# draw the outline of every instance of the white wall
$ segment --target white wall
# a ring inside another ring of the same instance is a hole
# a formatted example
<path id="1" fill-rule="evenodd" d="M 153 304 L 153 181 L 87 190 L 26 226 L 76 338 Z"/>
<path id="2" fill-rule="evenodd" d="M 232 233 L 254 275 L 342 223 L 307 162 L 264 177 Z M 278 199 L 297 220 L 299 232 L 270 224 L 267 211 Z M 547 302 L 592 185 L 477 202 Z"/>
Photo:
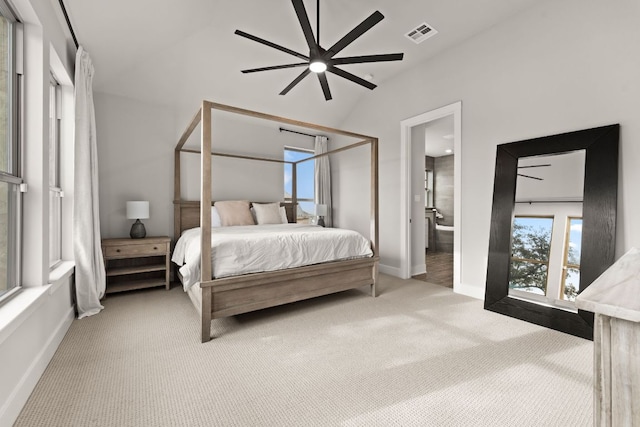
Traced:
<path id="1" fill-rule="evenodd" d="M 389 81 L 383 82 L 356 107 L 341 127 L 380 137 L 380 199 L 383 206 L 400 206 L 400 121 L 456 101 L 462 100 L 462 173 L 461 284 L 482 294 L 485 284 L 496 144 L 615 123 L 621 123 L 617 249 L 618 257 L 632 246 L 640 246 L 640 226 L 635 219 L 640 211 L 640 204 L 632 188 L 640 179 L 640 146 L 636 142 L 640 137 L 640 56 L 636 54 L 640 39 L 640 3 L 633 0 L 616 0 L 611 2 L 565 0 L 542 2 L 532 9 L 483 33 L 424 64 Z M 399 208 L 381 209 L 381 263 L 400 267 L 400 227 Z"/>
<path id="2" fill-rule="evenodd" d="M 125 202 L 131 200 L 148 200 L 150 204 L 150 218 L 144 221 L 148 235 L 171 235 L 173 228 L 173 150 L 177 141 L 175 120 L 172 111 L 167 108 L 147 104 L 118 97 L 94 93 L 99 166 L 100 211 L 101 233 L 103 238 L 118 237 L 127 237 L 133 221 L 126 219 Z"/>

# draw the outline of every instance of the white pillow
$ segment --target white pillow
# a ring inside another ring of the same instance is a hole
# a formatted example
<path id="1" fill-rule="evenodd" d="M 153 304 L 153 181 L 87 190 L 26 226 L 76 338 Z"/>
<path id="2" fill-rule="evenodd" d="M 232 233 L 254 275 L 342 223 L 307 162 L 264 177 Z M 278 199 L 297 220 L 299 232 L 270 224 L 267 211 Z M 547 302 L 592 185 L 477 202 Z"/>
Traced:
<path id="1" fill-rule="evenodd" d="M 281 224 L 282 222 L 279 203 L 272 203 L 262 204 L 254 203 L 253 206 L 256 216 L 257 224 L 261 225 L 264 224 Z"/>
<path id="2" fill-rule="evenodd" d="M 214 205 L 211 209 L 211 227 L 222 227 L 221 220 L 218 210 Z"/>
<path id="3" fill-rule="evenodd" d="M 287 216 L 285 207 L 283 206 L 280 207 L 280 213 L 281 221 L 284 225 L 285 224 L 289 223 Z"/>

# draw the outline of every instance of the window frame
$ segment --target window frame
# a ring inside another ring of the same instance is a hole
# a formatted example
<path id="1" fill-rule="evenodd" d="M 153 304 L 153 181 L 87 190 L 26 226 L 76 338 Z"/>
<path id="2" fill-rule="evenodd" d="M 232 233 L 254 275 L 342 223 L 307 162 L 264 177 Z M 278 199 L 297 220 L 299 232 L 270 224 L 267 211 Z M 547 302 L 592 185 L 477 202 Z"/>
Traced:
<path id="1" fill-rule="evenodd" d="M 315 155 L 315 151 L 312 149 L 290 146 L 286 144 L 283 148 L 283 155 L 286 159 L 286 152 L 289 151 L 308 154 L 312 157 Z M 315 204 L 315 174 L 314 176 L 313 189 L 314 193 L 312 198 L 296 197 L 298 204 L 301 202 L 309 202 Z M 296 221 L 311 219 L 310 218 L 297 216 L 299 211 L 300 210 L 296 209 Z M 286 174 L 286 165 L 291 165 L 295 162 L 290 162 L 285 160 L 285 166 L 283 169 L 283 176 Z M 287 197 L 285 189 L 284 194 L 284 200 L 288 202 L 292 202 L 292 197 Z M 307 160 L 307 162 L 312 162 L 315 166 L 315 160 Z M 310 212 L 309 215 L 314 216 L 314 212 Z M 296 178 L 300 175 L 296 174 Z"/>
<path id="2" fill-rule="evenodd" d="M 9 75 L 8 82 L 9 99 L 8 136 L 7 156 L 9 161 L 0 168 L 0 182 L 8 184 L 8 197 L 13 199 L 13 203 L 8 199 L 7 244 L 7 256 L 6 289 L 0 292 L 0 305 L 7 301 L 22 289 L 21 265 L 23 212 L 22 195 L 26 188 L 22 175 L 22 131 L 21 127 L 22 119 L 22 102 L 23 86 L 21 66 L 18 62 L 22 56 L 20 38 L 20 25 L 11 9 L 5 2 L 0 0 L 0 15 L 10 24 L 8 46 L 8 71 Z M 7 170 L 2 170 L 6 166 Z"/>
<path id="3" fill-rule="evenodd" d="M 50 96 L 49 109 L 49 181 L 49 264 L 50 271 L 54 269 L 62 262 L 62 199 L 64 195 L 61 183 L 61 133 L 60 133 L 62 117 L 61 112 L 61 86 L 54 74 L 50 71 L 50 79 L 49 92 Z"/>
<path id="4" fill-rule="evenodd" d="M 570 238 L 572 222 L 574 220 L 578 220 L 583 221 L 582 216 L 567 216 L 566 221 L 565 239 L 563 251 L 562 268 L 562 273 L 559 296 L 559 299 L 570 303 L 574 303 L 574 300 L 566 299 L 565 296 L 565 291 L 567 272 L 568 269 L 576 269 L 580 273 L 580 264 L 570 264 L 568 259 L 569 253 L 569 247 L 571 242 Z"/>

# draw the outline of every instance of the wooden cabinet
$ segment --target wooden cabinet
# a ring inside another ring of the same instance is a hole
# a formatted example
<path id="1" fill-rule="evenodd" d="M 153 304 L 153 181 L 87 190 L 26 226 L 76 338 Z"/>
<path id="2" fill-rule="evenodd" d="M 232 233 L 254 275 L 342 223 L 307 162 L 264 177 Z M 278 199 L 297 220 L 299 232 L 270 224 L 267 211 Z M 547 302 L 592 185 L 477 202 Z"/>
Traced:
<path id="1" fill-rule="evenodd" d="M 159 237 L 149 237 L 140 239 L 122 238 L 102 240 L 102 248 L 105 264 L 107 281 L 106 286 L 106 293 L 111 293 L 160 286 L 165 286 L 168 290 L 170 286 L 170 238 L 165 236 Z"/>

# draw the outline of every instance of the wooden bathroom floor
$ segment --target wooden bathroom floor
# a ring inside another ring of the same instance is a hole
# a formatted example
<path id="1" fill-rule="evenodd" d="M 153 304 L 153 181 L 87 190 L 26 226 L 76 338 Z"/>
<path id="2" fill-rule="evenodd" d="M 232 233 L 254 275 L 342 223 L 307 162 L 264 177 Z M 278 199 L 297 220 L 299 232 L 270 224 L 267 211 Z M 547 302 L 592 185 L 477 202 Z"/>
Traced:
<path id="1" fill-rule="evenodd" d="M 435 284 L 452 288 L 453 286 L 453 254 L 444 252 L 431 252 L 427 250 L 426 253 L 426 263 L 427 273 L 415 276 L 412 278 Z"/>

